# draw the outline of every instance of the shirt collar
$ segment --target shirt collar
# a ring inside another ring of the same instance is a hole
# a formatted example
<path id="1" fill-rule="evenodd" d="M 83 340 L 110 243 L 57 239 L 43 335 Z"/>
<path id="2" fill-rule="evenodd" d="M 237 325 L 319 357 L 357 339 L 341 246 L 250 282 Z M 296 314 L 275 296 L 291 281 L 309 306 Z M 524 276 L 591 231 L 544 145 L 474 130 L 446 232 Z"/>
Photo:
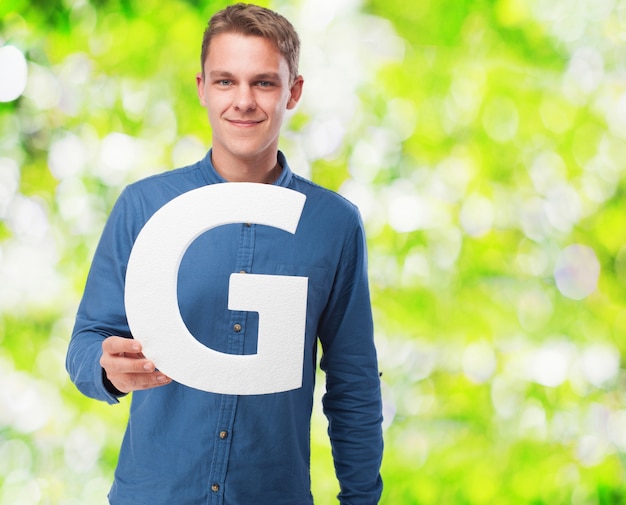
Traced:
<path id="1" fill-rule="evenodd" d="M 212 163 L 211 157 L 212 149 L 210 149 L 204 159 L 200 162 L 203 168 L 202 172 L 208 184 L 224 183 L 229 182 L 219 174 Z M 284 187 L 288 187 L 292 180 L 293 174 L 287 162 L 286 158 L 282 152 L 278 151 L 277 159 L 282 168 L 282 172 L 273 185 Z"/>

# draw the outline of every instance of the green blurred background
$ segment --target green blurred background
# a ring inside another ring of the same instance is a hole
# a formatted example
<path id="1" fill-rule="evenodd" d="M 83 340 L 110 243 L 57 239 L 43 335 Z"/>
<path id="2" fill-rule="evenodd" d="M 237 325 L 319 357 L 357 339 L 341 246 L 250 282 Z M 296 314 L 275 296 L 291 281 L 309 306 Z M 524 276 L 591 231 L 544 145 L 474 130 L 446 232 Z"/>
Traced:
<path id="1" fill-rule="evenodd" d="M 278 0 L 258 2 L 286 15 L 301 33 L 305 97 L 284 128 L 282 147 L 295 171 L 345 195 L 360 207 L 367 228 L 377 341 L 384 385 L 386 443 L 383 504 L 562 504 L 585 505 L 626 503 L 626 375 L 622 359 L 626 350 L 626 0 Z M 199 159 L 209 146 L 210 131 L 195 90 L 202 32 L 211 13 L 230 2 L 205 0 L 2 0 L 0 7 L 0 469 L 0 505 L 104 504 L 128 411 L 128 399 L 114 408 L 80 396 L 63 370 L 65 352 L 91 257 L 108 212 L 125 183 Z M 337 491 L 321 408 L 314 411 L 312 478 L 317 505 L 334 504 Z"/>

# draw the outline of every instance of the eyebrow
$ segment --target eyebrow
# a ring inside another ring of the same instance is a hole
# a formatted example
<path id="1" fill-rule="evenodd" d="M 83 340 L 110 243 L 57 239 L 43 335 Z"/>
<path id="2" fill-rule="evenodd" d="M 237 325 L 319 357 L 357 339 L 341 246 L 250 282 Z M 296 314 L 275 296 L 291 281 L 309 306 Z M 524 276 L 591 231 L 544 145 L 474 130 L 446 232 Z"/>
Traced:
<path id="1" fill-rule="evenodd" d="M 280 74 L 273 72 L 267 72 L 254 75 L 252 80 L 263 80 L 280 81 Z M 216 79 L 231 79 L 235 77 L 232 73 L 227 71 L 214 70 L 209 73 L 209 78 L 213 80 Z"/>
<path id="2" fill-rule="evenodd" d="M 281 76 L 277 73 L 273 72 L 268 72 L 270 73 L 262 73 L 255 76 L 255 80 L 266 80 L 279 81 Z"/>

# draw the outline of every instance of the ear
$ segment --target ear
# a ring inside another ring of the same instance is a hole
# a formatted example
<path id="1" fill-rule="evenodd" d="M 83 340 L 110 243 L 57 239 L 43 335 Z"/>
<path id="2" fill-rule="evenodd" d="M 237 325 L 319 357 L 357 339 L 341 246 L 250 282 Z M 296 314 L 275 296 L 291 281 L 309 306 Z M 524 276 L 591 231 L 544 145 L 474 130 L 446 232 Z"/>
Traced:
<path id="1" fill-rule="evenodd" d="M 206 107 L 207 103 L 206 102 L 204 82 L 204 77 L 203 79 L 202 73 L 197 73 L 196 76 L 196 81 L 197 89 L 199 100 L 201 105 Z"/>
<path id="2" fill-rule="evenodd" d="M 291 87 L 290 92 L 290 96 L 286 108 L 289 110 L 294 109 L 301 97 L 303 88 L 304 81 L 303 76 L 299 75 L 294 79 L 294 82 Z"/>

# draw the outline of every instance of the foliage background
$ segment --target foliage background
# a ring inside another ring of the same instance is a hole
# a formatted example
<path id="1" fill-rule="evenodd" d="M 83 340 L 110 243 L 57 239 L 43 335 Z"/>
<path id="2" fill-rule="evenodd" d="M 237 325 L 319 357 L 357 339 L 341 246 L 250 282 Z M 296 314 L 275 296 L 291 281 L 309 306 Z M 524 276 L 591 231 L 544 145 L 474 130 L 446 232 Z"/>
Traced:
<path id="1" fill-rule="evenodd" d="M 347 196 L 360 206 L 367 227 L 377 338 L 385 388 L 384 504 L 625 504 L 626 399 L 624 362 L 626 319 L 625 174 L 626 142 L 626 1 L 622 0 L 383 0 L 278 0 L 260 3 L 277 9 L 294 22 L 303 39 L 301 70 L 306 79 L 305 98 L 285 128 L 282 147 L 296 171 Z M 3 0 L 0 6 L 0 46 L 16 46 L 28 61 L 28 80 L 23 95 L 0 106 L 0 505 L 104 504 L 127 414 L 127 402 L 113 408 L 82 397 L 65 376 L 64 355 L 90 259 L 110 207 L 126 182 L 199 159 L 207 148 L 211 133 L 193 88 L 202 31 L 211 13 L 229 2 L 181 0 Z M 333 503 L 336 490 L 322 413 L 316 409 L 312 436 L 314 495 L 318 504 Z M 10 68 L 0 68 L 0 80 L 12 79 Z"/>

